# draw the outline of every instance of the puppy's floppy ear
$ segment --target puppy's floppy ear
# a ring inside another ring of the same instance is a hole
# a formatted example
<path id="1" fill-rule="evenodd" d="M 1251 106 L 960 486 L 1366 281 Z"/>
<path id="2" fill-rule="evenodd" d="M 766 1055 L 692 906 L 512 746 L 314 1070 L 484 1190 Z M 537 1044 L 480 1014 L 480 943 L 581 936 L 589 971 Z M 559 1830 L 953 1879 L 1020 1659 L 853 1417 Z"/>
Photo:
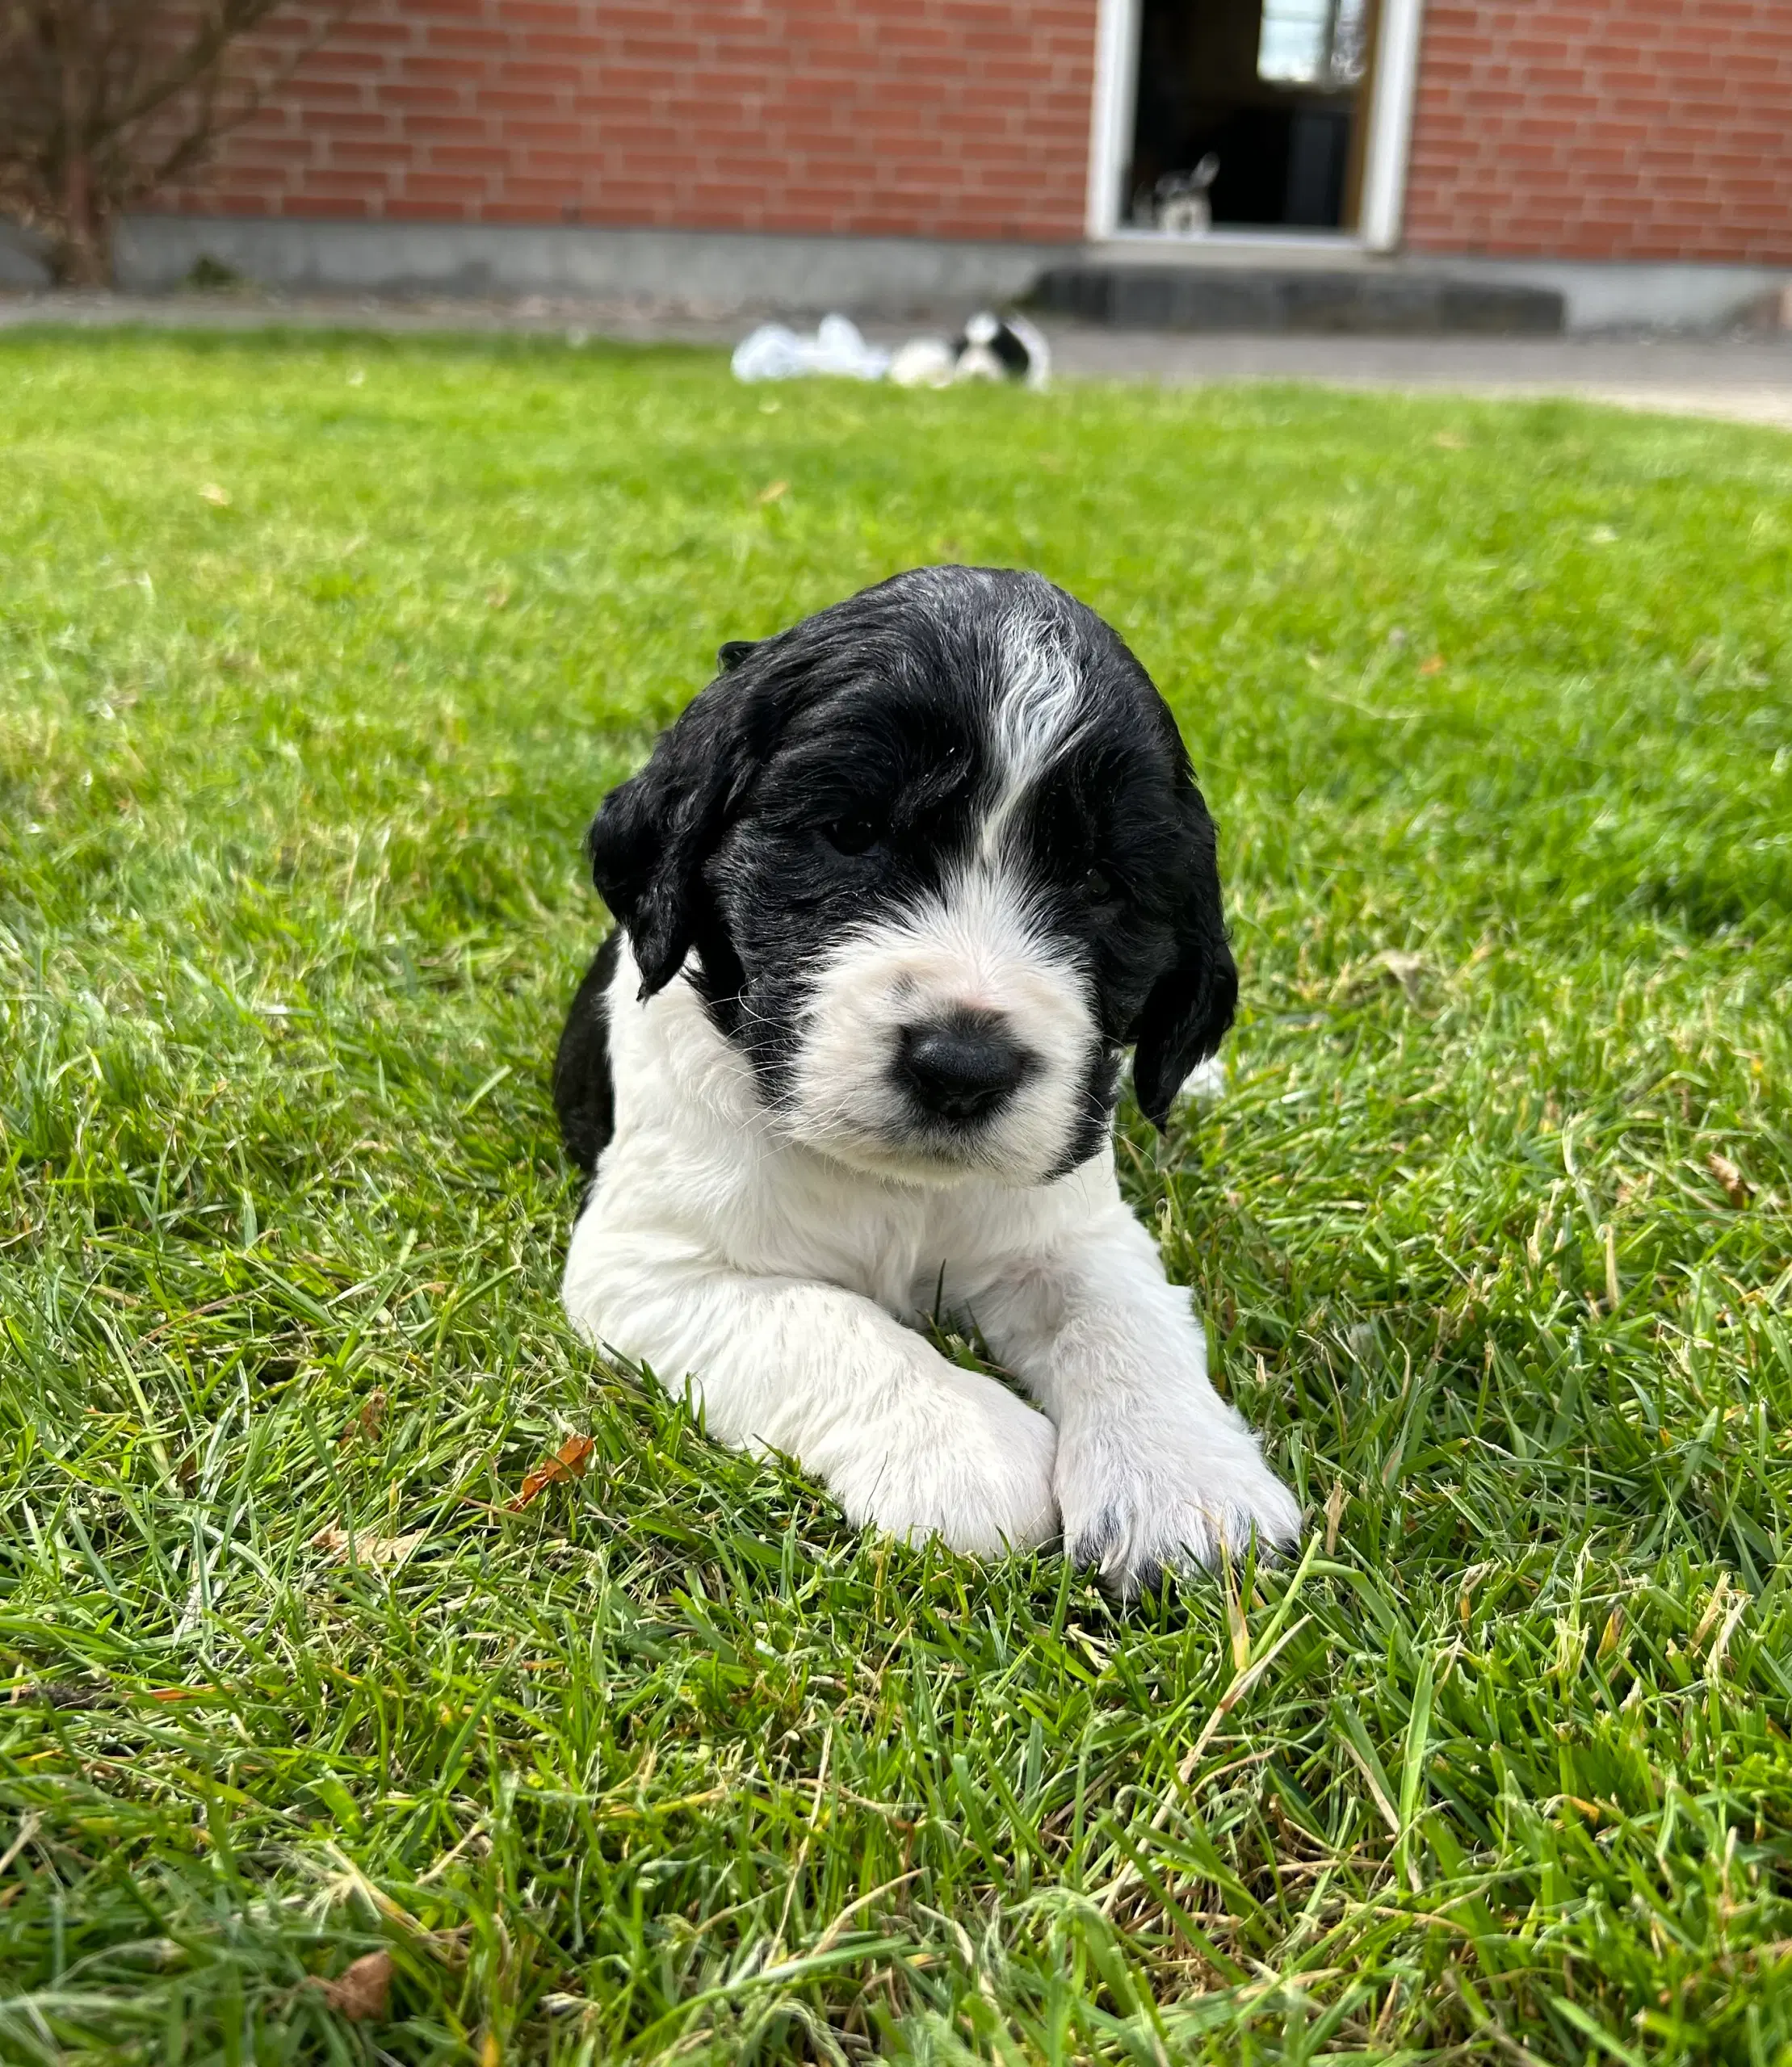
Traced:
<path id="1" fill-rule="evenodd" d="M 1152 987 L 1133 1031 L 1135 1090 L 1141 1111 L 1160 1129 L 1165 1128 L 1174 1097 L 1192 1069 L 1215 1053 L 1234 1016 L 1238 988 L 1236 966 L 1227 940 L 1216 862 L 1215 829 L 1198 791 L 1190 785 L 1182 798 L 1186 834 L 1192 849 L 1188 894 L 1177 921 L 1177 957 Z"/>
<path id="2" fill-rule="evenodd" d="M 701 692 L 656 744 L 647 766 L 607 795 L 585 839 L 594 884 L 625 930 L 641 974 L 643 999 L 661 990 L 682 967 L 703 921 L 707 895 L 701 873 L 776 740 L 779 710 L 766 690 L 755 681 L 723 677 Z"/>

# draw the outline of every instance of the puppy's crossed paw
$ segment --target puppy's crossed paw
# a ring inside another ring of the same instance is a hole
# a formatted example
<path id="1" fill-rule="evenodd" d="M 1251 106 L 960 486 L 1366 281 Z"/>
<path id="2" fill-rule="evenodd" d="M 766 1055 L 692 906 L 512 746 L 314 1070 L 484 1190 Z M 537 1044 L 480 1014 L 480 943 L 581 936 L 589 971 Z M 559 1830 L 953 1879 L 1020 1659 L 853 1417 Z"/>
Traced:
<path id="1" fill-rule="evenodd" d="M 1094 1566 L 1103 1587 L 1125 1600 L 1156 1585 L 1164 1570 L 1216 1566 L 1224 1553 L 1240 1558 L 1254 1537 L 1261 1555 L 1292 1543 L 1300 1532 L 1301 1512 L 1292 1495 L 1262 1461 L 1253 1438 L 1240 1424 L 1216 1419 L 1174 1432 L 1106 1429 L 1060 1437 L 1056 1478 L 1067 1555 L 1074 1564 Z"/>
<path id="2" fill-rule="evenodd" d="M 823 1474 L 850 1517 L 916 1543 L 936 1534 L 956 1553 L 991 1556 L 1036 1547 L 1059 1534 L 1059 1515 L 1052 1484 L 1057 1434 L 1050 1421 L 989 1378 L 941 1362 L 924 1407 L 919 1400 L 864 1422 L 855 1433 L 851 1459 L 825 1465 Z"/>

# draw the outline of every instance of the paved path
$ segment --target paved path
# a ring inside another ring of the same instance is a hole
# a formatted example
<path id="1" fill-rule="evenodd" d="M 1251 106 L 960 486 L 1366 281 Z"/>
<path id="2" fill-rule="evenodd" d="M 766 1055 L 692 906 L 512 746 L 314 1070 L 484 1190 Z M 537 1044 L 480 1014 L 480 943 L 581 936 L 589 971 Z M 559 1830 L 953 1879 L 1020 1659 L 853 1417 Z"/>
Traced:
<path id="1" fill-rule="evenodd" d="M 1365 389 L 1453 392 L 1483 396 L 1564 395 L 1668 413 L 1719 417 L 1792 430 L 1792 333 L 1765 333 L 1727 338 L 1401 338 L 1158 333 L 1051 322 L 1046 325 L 1060 375 L 1190 385 L 1267 379 L 1309 380 Z M 638 302 L 601 303 L 535 297 L 506 302 L 212 295 L 136 297 L 109 295 L 0 294 L 0 329 L 38 323 L 242 329 L 276 327 L 371 329 L 391 333 L 536 333 L 724 345 L 741 336 L 752 318 Z M 866 327 L 879 342 L 897 342 L 912 330 L 879 322 Z"/>
<path id="2" fill-rule="evenodd" d="M 1143 333 L 1080 328 L 1052 333 L 1056 361 L 1066 375 L 1158 380 L 1180 384 L 1269 379 L 1312 380 L 1355 388 L 1455 392 L 1489 396 L 1569 395 L 1645 410 L 1731 418 L 1792 430 L 1792 337 L 1632 339 L 1597 338 L 1410 338 L 1200 336 Z"/>

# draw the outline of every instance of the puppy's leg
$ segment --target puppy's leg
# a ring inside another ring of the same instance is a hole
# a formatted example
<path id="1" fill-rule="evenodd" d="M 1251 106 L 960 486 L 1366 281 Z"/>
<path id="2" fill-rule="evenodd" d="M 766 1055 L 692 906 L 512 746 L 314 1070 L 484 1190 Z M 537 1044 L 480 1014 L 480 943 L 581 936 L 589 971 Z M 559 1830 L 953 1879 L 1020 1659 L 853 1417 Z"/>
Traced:
<path id="1" fill-rule="evenodd" d="M 1104 1583 L 1126 1597 L 1154 1583 L 1161 1567 L 1216 1562 L 1222 1545 L 1238 1553 L 1254 1533 L 1265 1547 L 1292 1541 L 1301 1520 L 1295 1499 L 1262 1461 L 1256 1438 L 1208 1381 L 1204 1335 L 1185 1290 L 1168 1283 L 1155 1247 L 1118 1198 L 1073 1243 L 1049 1258 L 989 1289 L 976 1310 L 993 1349 L 1019 1375 L 1059 1429 L 1055 1479 L 1068 1556 L 1098 1568 Z"/>
<path id="2" fill-rule="evenodd" d="M 917 1540 L 936 1532 L 955 1551 L 988 1553 L 1039 1544 L 1058 1532 L 1051 1474 L 1055 1440 L 1051 1423 L 986 1376 L 959 1369 L 871 1302 L 838 1288 L 790 1279 L 751 1277 L 642 1239 L 603 1234 L 589 1214 L 576 1230 L 562 1293 L 569 1318 L 585 1338 L 649 1366 L 674 1391 L 687 1384 L 711 1434 L 738 1448 L 791 1454 L 826 1484 L 850 1519 Z"/>

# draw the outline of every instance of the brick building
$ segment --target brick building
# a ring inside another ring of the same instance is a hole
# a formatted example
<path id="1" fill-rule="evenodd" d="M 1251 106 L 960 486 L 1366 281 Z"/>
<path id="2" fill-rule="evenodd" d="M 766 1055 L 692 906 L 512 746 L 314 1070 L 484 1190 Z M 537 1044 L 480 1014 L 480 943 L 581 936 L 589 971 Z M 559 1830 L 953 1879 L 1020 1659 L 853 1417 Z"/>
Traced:
<path id="1" fill-rule="evenodd" d="M 1047 262 L 1437 268 L 1563 284 L 1572 317 L 1723 315 L 1792 270 L 1792 0 L 361 0 L 306 54 L 279 101 L 233 136 L 208 177 L 132 228 L 133 264 L 165 275 L 203 250 L 287 281 L 695 293 L 803 305 L 1014 291 Z M 325 18 L 302 6 L 277 19 L 272 39 L 309 40 Z M 1211 212 L 1207 235 L 1186 234 L 1191 195 Z"/>

